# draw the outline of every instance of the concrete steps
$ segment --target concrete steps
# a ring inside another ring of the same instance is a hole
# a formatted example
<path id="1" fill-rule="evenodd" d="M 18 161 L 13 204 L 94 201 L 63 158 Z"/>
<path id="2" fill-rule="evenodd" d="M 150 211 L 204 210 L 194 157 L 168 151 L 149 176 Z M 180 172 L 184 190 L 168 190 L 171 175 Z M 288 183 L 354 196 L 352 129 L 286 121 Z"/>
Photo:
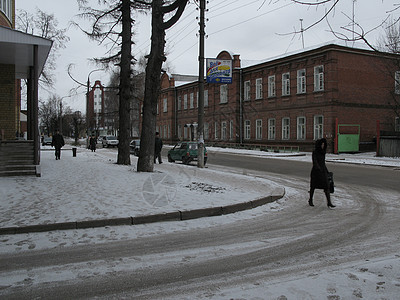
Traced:
<path id="1" fill-rule="evenodd" d="M 36 165 L 34 165 L 34 148 L 33 141 L 0 141 L 0 177 L 9 176 L 38 176 Z"/>

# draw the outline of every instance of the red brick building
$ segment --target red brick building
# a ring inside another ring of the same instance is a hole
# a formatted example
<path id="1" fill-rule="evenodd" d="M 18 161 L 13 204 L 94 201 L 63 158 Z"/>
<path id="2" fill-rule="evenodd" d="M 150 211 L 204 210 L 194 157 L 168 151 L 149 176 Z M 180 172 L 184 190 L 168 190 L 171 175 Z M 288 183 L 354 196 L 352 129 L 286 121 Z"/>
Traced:
<path id="1" fill-rule="evenodd" d="M 104 128 L 104 100 L 105 96 L 104 91 L 104 87 L 99 80 L 96 80 L 94 84 L 89 92 L 88 99 L 88 111 L 89 133 L 96 132 L 98 136 Z"/>
<path id="2" fill-rule="evenodd" d="M 374 149 L 377 120 L 394 130 L 399 121 L 395 111 L 399 111 L 398 103 L 400 96 L 399 80 L 400 76 L 397 55 L 377 53 L 366 49 L 346 47 L 337 43 L 331 43 L 249 65 L 243 65 L 239 55 L 234 55 L 224 50 L 216 58 L 233 60 L 233 83 L 228 85 L 214 84 L 205 84 L 204 133 L 206 144 L 257 144 L 267 146 L 297 146 L 304 151 L 312 150 L 315 139 L 326 137 L 329 142 L 329 150 L 333 151 L 335 145 L 336 123 L 340 124 L 359 125 L 359 140 L 360 150 L 367 148 Z M 166 141 L 197 139 L 196 128 L 198 116 L 197 104 L 198 96 L 198 83 L 194 81 L 177 86 L 177 77 L 163 73 L 156 129 Z"/>

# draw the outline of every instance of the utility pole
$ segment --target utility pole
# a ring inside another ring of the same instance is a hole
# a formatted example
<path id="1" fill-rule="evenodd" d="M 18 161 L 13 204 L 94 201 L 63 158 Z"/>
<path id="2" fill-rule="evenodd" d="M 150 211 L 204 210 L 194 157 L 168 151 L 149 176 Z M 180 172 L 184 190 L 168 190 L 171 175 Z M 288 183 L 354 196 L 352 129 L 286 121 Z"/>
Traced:
<path id="1" fill-rule="evenodd" d="M 304 33 L 303 35 L 304 32 L 303 25 L 302 21 L 303 23 L 303 19 L 300 19 L 301 25 L 301 30 L 299 31 L 301 31 L 302 45 L 304 50 L 305 45 L 304 44 Z"/>
<path id="2" fill-rule="evenodd" d="M 204 58 L 204 52 L 205 45 L 204 47 L 205 33 L 205 16 L 206 0 L 199 0 L 200 4 L 200 21 L 199 23 L 200 27 L 199 34 L 199 79 L 198 77 L 199 85 L 198 122 L 198 168 L 204 168 Z"/>

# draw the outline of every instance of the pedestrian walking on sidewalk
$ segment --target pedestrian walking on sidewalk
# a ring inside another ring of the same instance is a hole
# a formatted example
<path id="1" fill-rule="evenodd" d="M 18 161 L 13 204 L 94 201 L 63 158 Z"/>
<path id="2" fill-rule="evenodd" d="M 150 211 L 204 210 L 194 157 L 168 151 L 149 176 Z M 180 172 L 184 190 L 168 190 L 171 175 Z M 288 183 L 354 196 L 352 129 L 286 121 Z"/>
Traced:
<path id="1" fill-rule="evenodd" d="M 53 134 L 51 146 L 55 148 L 55 154 L 56 160 L 60 160 L 61 150 L 61 148 L 65 145 L 63 137 L 59 132 L 59 130 L 58 129 L 54 135 Z"/>
<path id="2" fill-rule="evenodd" d="M 315 189 L 323 189 L 326 196 L 327 201 L 327 205 L 329 208 L 333 208 L 336 206 L 331 203 L 328 175 L 329 172 L 326 166 L 325 160 L 327 145 L 327 140 L 323 138 L 316 141 L 315 145 L 315 149 L 312 154 L 312 158 L 313 166 L 311 171 L 310 190 L 310 197 L 308 202 L 310 206 L 314 206 L 313 202 L 313 198 Z"/>
<path id="3" fill-rule="evenodd" d="M 156 160 L 157 158 L 160 165 L 162 163 L 161 152 L 163 145 L 162 139 L 160 138 L 159 133 L 160 132 L 156 132 L 155 143 L 154 161 L 154 164 L 156 164 Z"/>
<path id="4" fill-rule="evenodd" d="M 96 147 L 97 141 L 94 135 L 92 135 L 89 142 L 91 151 L 94 152 L 96 151 Z"/>

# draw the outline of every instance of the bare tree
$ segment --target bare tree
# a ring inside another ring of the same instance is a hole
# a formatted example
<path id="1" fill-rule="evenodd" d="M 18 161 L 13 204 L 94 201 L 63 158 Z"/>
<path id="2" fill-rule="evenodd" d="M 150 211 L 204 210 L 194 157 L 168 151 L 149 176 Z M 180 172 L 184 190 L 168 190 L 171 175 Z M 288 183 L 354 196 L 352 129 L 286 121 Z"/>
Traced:
<path id="1" fill-rule="evenodd" d="M 164 50 L 165 46 L 165 30 L 171 27 L 178 21 L 184 10 L 188 0 L 177 0 L 173 1 L 159 0 L 102 0 L 97 2 L 103 5 L 103 9 L 96 9 L 89 7 L 87 0 L 77 0 L 84 12 L 80 15 L 93 21 L 90 32 L 83 30 L 89 37 L 102 43 L 106 41 L 112 43 L 107 57 L 95 61 L 108 64 L 117 63 L 120 68 L 119 99 L 119 132 L 120 142 L 118 148 L 118 164 L 130 164 L 129 142 L 130 108 L 130 81 L 132 60 L 131 47 L 132 24 L 131 9 L 144 9 L 152 7 L 152 41 L 146 69 L 145 90 L 145 97 L 143 108 L 141 154 L 138 163 L 138 171 L 153 172 L 153 163 L 157 100 L 160 92 L 160 77 L 162 64 L 165 60 Z M 173 14 L 168 21 L 164 21 L 164 16 Z M 118 52 L 112 53 L 112 49 Z"/>
<path id="2" fill-rule="evenodd" d="M 392 16 L 396 16 L 396 14 L 400 8 L 400 3 L 393 3 L 393 9 L 385 11 L 386 15 L 384 19 L 378 21 L 368 28 L 359 23 L 355 19 L 354 6 L 357 1 L 353 0 L 353 11 L 338 11 L 339 4 L 347 2 L 342 0 L 289 0 L 298 5 L 317 8 L 324 12 L 314 20 L 303 28 L 282 34 L 280 35 L 292 35 L 301 34 L 311 29 L 321 23 L 326 22 L 329 30 L 335 38 L 348 42 L 363 42 L 370 48 L 375 51 L 379 51 L 378 47 L 375 45 L 375 41 L 371 40 L 371 35 L 376 32 L 378 28 L 382 27 Z M 330 24 L 329 17 L 339 13 L 341 14 L 347 19 L 347 23 L 339 27 L 335 27 Z M 261 6 L 265 5 L 266 1 L 264 0 Z"/>
<path id="3" fill-rule="evenodd" d="M 167 2 L 163 0 L 152 0 L 152 25 L 151 48 L 146 68 L 145 89 L 143 107 L 142 129 L 141 136 L 141 147 L 137 167 L 137 171 L 148 172 L 153 172 L 154 164 L 154 148 L 157 108 L 157 102 L 160 92 L 161 75 L 162 63 L 166 60 L 165 53 L 165 31 L 176 23 L 181 16 L 187 4 L 187 0 L 176 0 Z M 164 21 L 164 16 L 169 15 L 173 12 L 176 12 L 166 21 Z"/>
<path id="4" fill-rule="evenodd" d="M 130 106 L 131 94 L 130 86 L 131 66 L 133 62 L 133 57 L 131 52 L 132 40 L 131 42 L 133 20 L 131 16 L 132 9 L 140 9 L 149 7 L 148 1 L 122 0 L 102 0 L 97 3 L 102 7 L 98 9 L 89 6 L 88 0 L 77 0 L 83 13 L 79 16 L 89 19 L 92 23 L 91 29 L 88 31 L 81 28 L 90 38 L 99 41 L 99 43 L 110 43 L 110 49 L 106 57 L 94 59 L 95 61 L 108 67 L 115 64 L 120 67 L 119 86 L 119 140 L 117 164 L 130 165 L 130 153 L 129 149 L 130 135 L 129 124 L 130 126 Z M 75 25 L 80 26 L 76 22 Z"/>
<path id="5" fill-rule="evenodd" d="M 79 143 L 78 141 L 79 137 L 83 135 L 85 130 L 85 119 L 82 115 L 80 111 L 75 111 L 75 112 L 69 115 L 68 114 L 69 124 L 71 129 L 73 133 L 75 143 L 73 144 L 78 145 Z"/>
<path id="6" fill-rule="evenodd" d="M 34 15 L 24 10 L 18 10 L 16 22 L 17 29 L 27 33 L 36 35 L 53 41 L 52 47 L 41 75 L 40 80 L 42 87 L 49 88 L 54 85 L 54 77 L 53 73 L 56 67 L 56 61 L 59 50 L 66 47 L 65 45 L 70 39 L 66 34 L 67 28 L 58 28 L 58 22 L 54 15 L 55 14 L 48 14 L 36 7 L 36 14 Z"/>
<path id="7" fill-rule="evenodd" d="M 385 22 L 385 34 L 379 38 L 378 43 L 378 47 L 379 51 L 400 55 L 400 24 L 399 19 L 394 20 L 392 17 Z M 393 82 L 397 82 L 397 86 L 400 86 L 400 74 L 397 72 L 393 72 L 393 68 L 396 70 L 400 70 L 400 59 L 396 55 L 396 59 L 393 58 L 389 61 L 391 65 L 388 65 L 386 72 L 393 80 Z M 391 100 L 389 104 L 393 109 L 397 117 L 400 117 L 400 95 L 399 97 L 400 90 L 398 89 L 391 93 Z"/>
<path id="8" fill-rule="evenodd" d="M 59 126 L 59 97 L 56 95 L 52 95 L 47 101 L 43 102 L 40 103 L 39 110 L 39 116 L 41 121 L 41 125 L 44 129 L 44 133 L 49 136 Z"/>

